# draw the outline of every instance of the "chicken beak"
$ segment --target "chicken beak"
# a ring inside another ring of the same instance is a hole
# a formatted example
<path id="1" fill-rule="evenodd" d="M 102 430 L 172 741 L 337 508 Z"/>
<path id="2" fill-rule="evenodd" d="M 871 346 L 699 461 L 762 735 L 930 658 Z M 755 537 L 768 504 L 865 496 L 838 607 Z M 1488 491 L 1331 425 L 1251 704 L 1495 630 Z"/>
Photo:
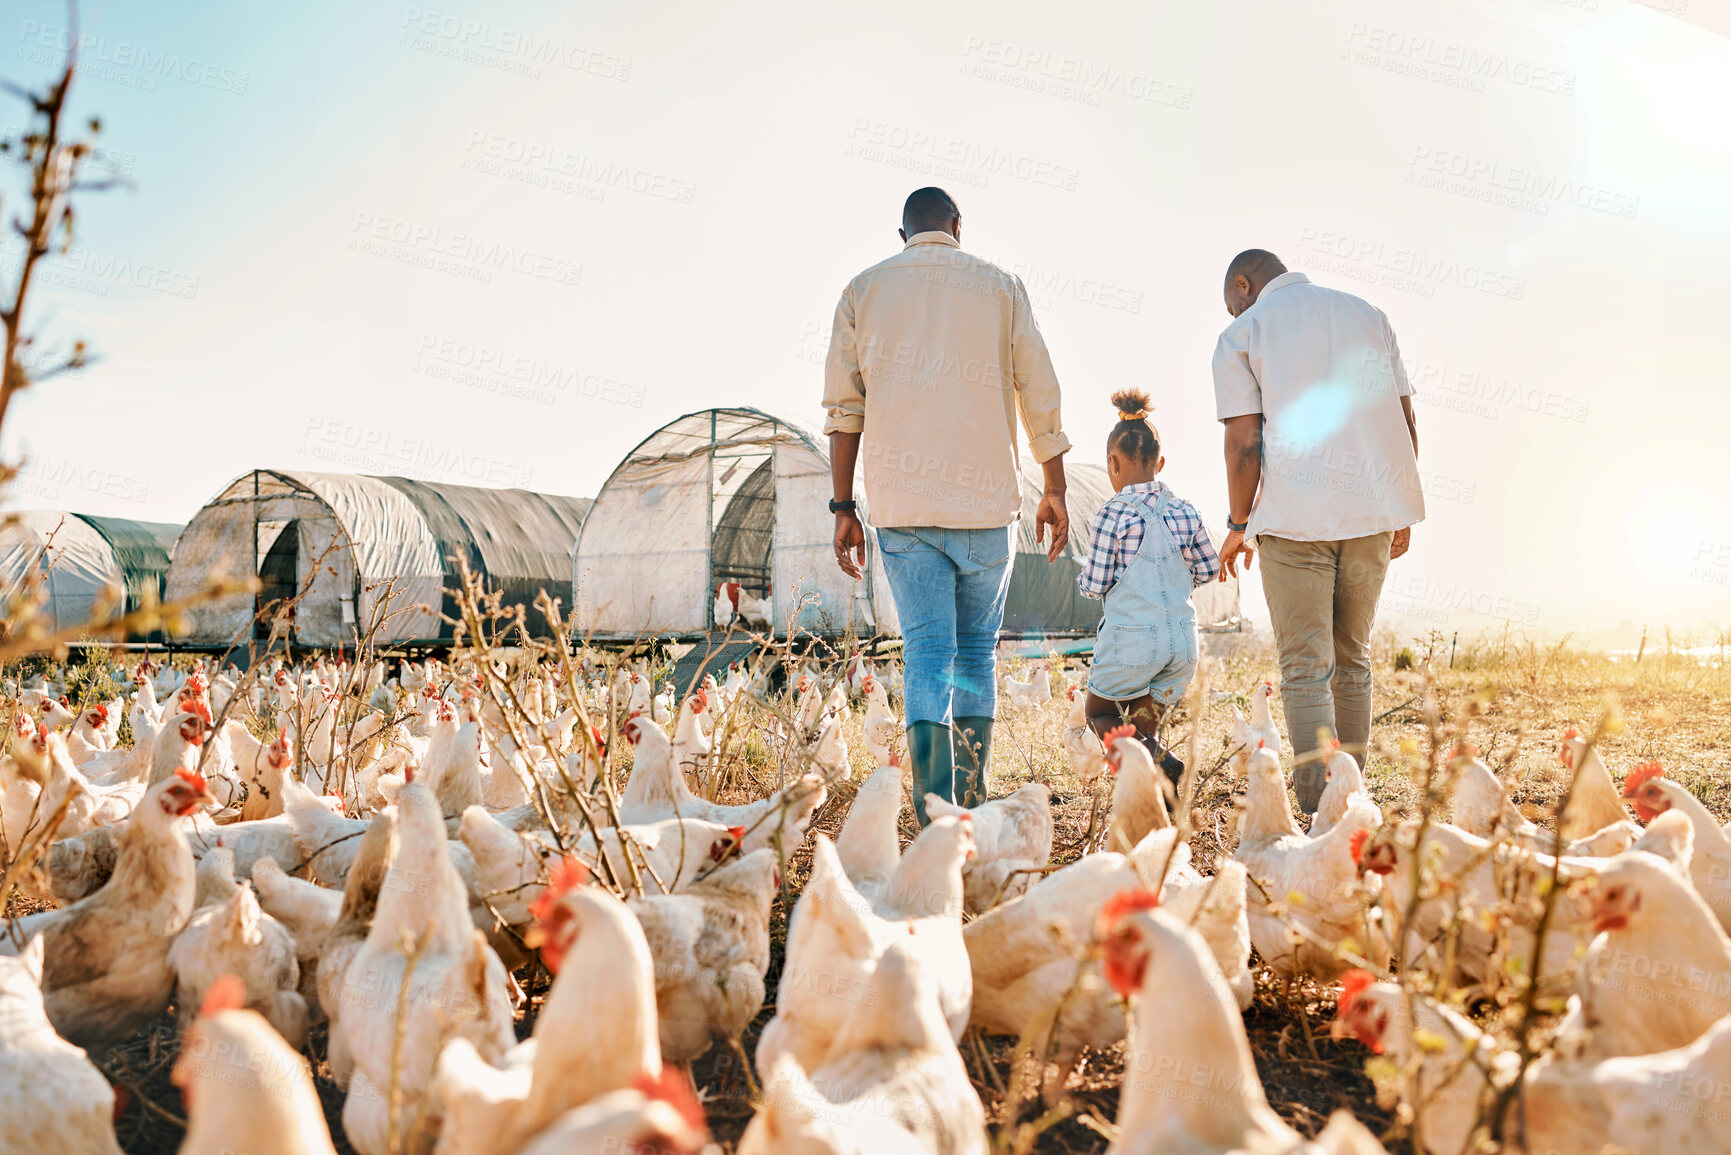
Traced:
<path id="1" fill-rule="evenodd" d="M 546 929 L 537 923 L 533 923 L 521 934 L 524 945 L 530 949 L 539 949 L 547 940 Z"/>
<path id="2" fill-rule="evenodd" d="M 1329 1038 L 1334 1041 L 1341 1041 L 1350 1037 L 1351 1031 L 1343 1019 L 1337 1016 L 1330 1024 L 1329 1031 Z"/>

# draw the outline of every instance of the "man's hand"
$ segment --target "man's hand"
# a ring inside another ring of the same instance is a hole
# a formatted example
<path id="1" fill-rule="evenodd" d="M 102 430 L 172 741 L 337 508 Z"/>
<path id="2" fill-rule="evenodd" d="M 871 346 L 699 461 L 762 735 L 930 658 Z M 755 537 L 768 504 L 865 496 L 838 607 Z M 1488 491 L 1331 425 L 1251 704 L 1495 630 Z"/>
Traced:
<path id="1" fill-rule="evenodd" d="M 1241 556 L 1246 572 L 1250 567 L 1254 556 L 1255 550 L 1245 542 L 1243 531 L 1230 531 L 1219 551 L 1222 566 L 1217 580 L 1224 582 L 1230 577 L 1237 577 L 1236 561 Z"/>
<path id="2" fill-rule="evenodd" d="M 866 542 L 863 526 L 856 513 L 845 512 L 835 514 L 834 545 L 837 563 L 844 573 L 856 580 L 861 579 L 863 567 L 866 563 Z"/>
<path id="3" fill-rule="evenodd" d="M 1409 526 L 1395 531 L 1391 542 L 1390 555 L 1390 561 L 1400 558 L 1408 551 L 1410 544 L 1411 530 Z"/>
<path id="4" fill-rule="evenodd" d="M 1069 521 L 1064 493 L 1047 490 L 1043 495 L 1035 514 L 1037 543 L 1047 544 L 1048 562 L 1055 562 L 1069 539 Z M 1051 541 L 1046 543 L 1047 526 L 1051 531 Z"/>

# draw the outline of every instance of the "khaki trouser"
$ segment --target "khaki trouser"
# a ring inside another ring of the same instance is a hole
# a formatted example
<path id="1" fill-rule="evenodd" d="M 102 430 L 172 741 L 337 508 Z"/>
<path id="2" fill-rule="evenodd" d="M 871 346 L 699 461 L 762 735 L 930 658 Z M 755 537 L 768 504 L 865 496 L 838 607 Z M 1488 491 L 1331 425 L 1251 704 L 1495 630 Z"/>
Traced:
<path id="1" fill-rule="evenodd" d="M 1364 764 L 1371 722 L 1371 666 L 1369 646 L 1375 611 L 1388 564 L 1392 532 L 1353 539 L 1311 542 L 1259 536 L 1263 584 L 1279 654 L 1282 696 L 1290 742 L 1295 753 L 1294 787 L 1301 809 L 1314 814 L 1324 787 L 1326 750 L 1319 750 L 1319 729 L 1325 729 Z"/>

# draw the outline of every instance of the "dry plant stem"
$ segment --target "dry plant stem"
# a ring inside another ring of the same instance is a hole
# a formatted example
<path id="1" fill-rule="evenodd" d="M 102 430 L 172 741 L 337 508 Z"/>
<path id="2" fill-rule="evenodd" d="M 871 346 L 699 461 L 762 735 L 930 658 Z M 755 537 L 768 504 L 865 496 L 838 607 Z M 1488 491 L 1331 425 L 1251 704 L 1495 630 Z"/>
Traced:
<path id="1" fill-rule="evenodd" d="M 1525 1081 L 1528 1069 L 1538 1056 L 1534 1044 L 1534 1020 L 1540 989 L 1543 950 L 1560 891 L 1562 854 L 1553 854 L 1548 887 L 1535 931 L 1527 985 L 1522 997 L 1518 1036 L 1519 1065 L 1515 1079 L 1496 1095 L 1489 1125 L 1491 1137 L 1499 1142 L 1505 1138 L 1508 1107 L 1515 1106 L 1516 1125 L 1515 1141 L 1520 1150 L 1527 1151 Z M 1580 776 L 1590 755 L 1611 728 L 1611 714 L 1607 711 L 1579 756 L 1574 760 L 1568 784 L 1557 805 L 1555 820 L 1560 851 L 1562 828 Z"/>
<path id="2" fill-rule="evenodd" d="M 52 842 L 65 817 L 73 797 L 82 791 L 69 790 L 34 840 L 27 837 L 17 856 L 7 863 L 4 874 L 0 876 L 0 910 L 9 904 L 13 889 L 20 874 L 33 866 L 35 861 Z M 7 927 L 17 948 L 22 949 L 23 944 L 17 920 L 8 920 Z"/>
<path id="3" fill-rule="evenodd" d="M 430 923 L 414 941 L 405 941 L 398 946 L 405 958 L 405 970 L 398 996 L 387 1091 L 388 1117 L 388 1155 L 398 1155 L 400 1139 L 399 1133 L 402 1098 L 400 1082 L 403 1039 L 413 973 L 435 927 Z"/>

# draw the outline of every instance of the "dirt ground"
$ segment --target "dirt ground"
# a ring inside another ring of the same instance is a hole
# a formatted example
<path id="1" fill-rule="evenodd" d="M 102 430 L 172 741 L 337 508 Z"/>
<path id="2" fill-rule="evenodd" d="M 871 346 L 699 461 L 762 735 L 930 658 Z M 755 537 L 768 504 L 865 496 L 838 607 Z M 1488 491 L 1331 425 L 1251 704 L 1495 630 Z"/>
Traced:
<path id="1" fill-rule="evenodd" d="M 1599 749 L 1616 778 L 1637 762 L 1657 759 L 1722 818 L 1731 815 L 1731 669 L 1722 657 L 1647 652 L 1640 660 L 1492 639 L 1454 651 L 1434 637 L 1430 644 L 1388 638 L 1378 644 L 1374 710 L 1378 719 L 1366 778 L 1384 807 L 1411 803 L 1410 767 L 1464 736 L 1512 784 L 1517 805 L 1539 821 L 1562 784 L 1555 752 L 1567 726 L 1591 730 L 1608 716 L 1614 720 Z M 1335 992 L 1303 984 L 1287 989 L 1259 970 L 1256 998 L 1244 1019 L 1269 1101 L 1296 1129 L 1313 1134 L 1335 1107 L 1348 1107 L 1376 1132 L 1389 1127 L 1392 1115 L 1377 1104 L 1361 1046 L 1328 1040 Z M 1193 862 L 1206 873 L 1235 843 L 1231 777 L 1219 767 L 1230 704 L 1245 708 L 1245 693 L 1259 681 L 1278 677 L 1271 646 L 1246 634 L 1209 639 L 1214 663 L 1191 747 L 1191 719 L 1176 717 L 1167 737 L 1181 752 L 1192 748 L 1203 771 L 1194 812 Z M 1042 710 L 1003 711 L 994 758 L 994 794 L 1006 793 L 1034 778 L 1053 787 L 1054 859 L 1061 862 L 1075 858 L 1089 829 L 1093 802 L 1070 772 L 1059 742 L 1068 711 L 1060 690 Z M 182 1138 L 181 1098 L 168 1079 L 178 1043 L 171 1017 L 100 1058 L 110 1075 L 128 1084 L 131 1099 L 117 1127 L 122 1147 L 136 1155 L 173 1152 Z M 1086 1055 L 1071 1085 L 1076 1111 L 1038 1135 L 1033 1152 L 1102 1153 L 1108 1140 L 1090 1123 L 1114 1120 L 1123 1045 L 1110 1051 Z M 753 1111 L 737 1063 L 718 1047 L 693 1068 L 720 1149 L 730 1153 Z M 963 1052 L 997 1135 L 1013 1115 L 1024 1125 L 1042 1114 L 1036 1099 L 1013 1108 L 1004 1101 L 1014 1039 L 963 1040 Z M 744 1040 L 748 1054 L 772 1012 L 789 910 L 809 868 L 809 842 L 790 865 L 772 926 L 771 997 Z M 320 1027 L 308 1047 L 337 1148 L 347 1153 L 339 1118 L 343 1094 L 323 1078 L 324 1035 Z M 854 787 L 841 785 L 818 813 L 814 826 L 834 835 L 843 821 Z M 530 979 L 531 1007 L 517 1029 L 526 1037 L 548 980 L 539 974 Z M 852 749 L 856 768 L 866 762 L 856 723 Z M 767 783 L 775 769 L 759 764 L 751 775 Z"/>

